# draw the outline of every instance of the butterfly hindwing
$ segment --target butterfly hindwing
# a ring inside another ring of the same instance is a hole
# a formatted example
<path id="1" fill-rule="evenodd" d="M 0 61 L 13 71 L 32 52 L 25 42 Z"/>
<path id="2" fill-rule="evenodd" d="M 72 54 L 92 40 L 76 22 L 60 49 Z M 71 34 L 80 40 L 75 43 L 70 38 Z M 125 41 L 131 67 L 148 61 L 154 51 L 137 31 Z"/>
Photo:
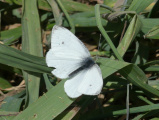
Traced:
<path id="1" fill-rule="evenodd" d="M 92 67 L 87 70 L 81 83 L 78 88 L 78 92 L 79 92 L 86 95 L 98 95 L 100 93 L 103 86 L 103 81 L 101 71 L 98 65 L 96 64 L 95 63 Z"/>
<path id="2" fill-rule="evenodd" d="M 78 92 L 78 87 L 81 83 L 82 82 L 86 71 L 84 70 L 82 71 L 81 71 L 73 77 L 72 77 L 68 80 L 66 81 L 64 85 L 64 89 L 67 95 L 72 98 L 76 98 L 82 95 L 83 94 Z"/>
<path id="3" fill-rule="evenodd" d="M 82 95 L 82 94 L 89 95 L 98 95 L 101 91 L 103 84 L 102 76 L 101 73 L 100 69 L 97 64 L 95 64 L 89 69 L 85 69 L 81 71 L 76 75 L 65 82 L 64 87 L 65 91 L 69 97 L 74 98 L 76 98 Z"/>

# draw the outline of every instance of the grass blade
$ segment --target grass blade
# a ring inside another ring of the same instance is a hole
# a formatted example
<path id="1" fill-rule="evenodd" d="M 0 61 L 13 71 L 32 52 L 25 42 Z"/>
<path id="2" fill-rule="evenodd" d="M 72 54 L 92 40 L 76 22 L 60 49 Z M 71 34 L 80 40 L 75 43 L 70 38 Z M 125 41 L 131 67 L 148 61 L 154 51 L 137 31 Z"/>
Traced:
<path id="1" fill-rule="evenodd" d="M 37 0 L 32 1 L 24 0 L 23 7 L 22 27 L 22 35 L 23 33 L 22 42 L 22 51 L 23 51 L 30 54 L 38 56 L 42 56 L 43 53 L 41 39 L 41 32 L 39 16 L 38 11 L 37 4 Z M 34 102 L 38 99 L 39 95 L 40 80 L 41 74 L 35 73 L 30 73 L 23 71 L 23 75 L 25 80 L 26 86 L 26 92 L 27 96 L 26 101 L 26 105 L 28 105 Z"/>

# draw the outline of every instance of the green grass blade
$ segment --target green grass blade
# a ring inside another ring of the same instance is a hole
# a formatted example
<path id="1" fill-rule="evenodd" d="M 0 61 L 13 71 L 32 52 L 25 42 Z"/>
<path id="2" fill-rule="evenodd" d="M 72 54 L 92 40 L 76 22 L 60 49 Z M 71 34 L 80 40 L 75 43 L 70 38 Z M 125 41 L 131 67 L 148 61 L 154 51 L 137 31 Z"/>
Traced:
<path id="1" fill-rule="evenodd" d="M 22 25 L 22 35 L 23 33 L 22 42 L 22 51 L 23 51 L 30 54 L 38 56 L 42 56 L 43 55 L 42 44 L 40 23 L 38 11 L 37 4 L 37 0 L 32 1 L 24 0 L 23 7 Z M 25 80 L 26 86 L 27 96 L 26 101 L 26 105 L 29 105 L 37 100 L 39 96 L 40 79 L 41 75 L 42 74 L 36 73 L 32 73 L 24 72 L 23 70 L 23 75 Z"/>
<path id="2" fill-rule="evenodd" d="M 24 110 L 21 114 L 14 118 L 16 119 L 14 120 L 18 120 L 22 119 L 26 120 L 30 119 L 45 120 L 50 120 L 54 118 L 67 108 L 73 101 L 74 100 L 69 99 L 67 95 L 64 92 L 64 84 L 65 80 L 63 80 L 56 86 L 52 88 L 46 93 L 44 93 L 44 95 L 38 99 L 38 101 L 34 103 Z"/>
<path id="3" fill-rule="evenodd" d="M 1 40 L 4 44 L 8 45 L 15 41 L 20 37 L 21 37 L 22 32 L 20 31 L 22 30 L 21 27 L 19 27 L 14 29 L 3 31 L 0 32 L 0 42 Z"/>
<path id="4" fill-rule="evenodd" d="M 59 115 L 65 109 L 73 102 L 72 100 L 68 98 L 64 91 L 64 87 L 63 87 L 65 80 L 64 80 L 57 85 L 49 90 L 48 92 L 38 99 L 36 103 L 34 103 L 27 108 L 19 115 L 14 119 L 23 119 L 21 118 L 30 119 L 36 119 L 40 120 L 47 119 L 52 119 Z M 101 66 L 103 78 L 105 78 L 108 76 L 129 65 L 129 63 L 122 62 L 109 59 L 99 59 L 98 63 L 99 62 L 101 63 L 100 68 Z M 105 69 L 106 68 L 108 69 Z M 31 111 L 33 112 L 30 112 Z M 35 117 L 37 118 L 34 118 Z"/>
<path id="5" fill-rule="evenodd" d="M 45 58 L 34 56 L 20 51 L 5 45 L 1 44 L 0 45 L 0 63 L 3 64 L 17 68 L 24 70 L 35 72 L 42 73 L 50 73 L 52 69 L 53 68 L 48 68 L 45 61 Z"/>
<path id="6" fill-rule="evenodd" d="M 0 109 L 0 119 L 3 120 L 13 120 L 14 117 L 20 113 L 18 112 L 14 112 L 4 111 Z"/>
<path id="7" fill-rule="evenodd" d="M 62 23 L 62 19 L 60 14 L 60 10 L 55 0 L 47 0 L 49 3 L 52 9 L 52 10 L 54 17 L 56 25 L 60 25 L 61 27 Z"/>
<path id="8" fill-rule="evenodd" d="M 141 27 L 142 32 L 144 35 L 148 33 L 151 29 L 158 25 L 159 25 L 159 19 L 157 18 L 154 19 L 150 18 L 140 18 L 140 19 L 142 23 L 142 29 Z"/>
<path id="9" fill-rule="evenodd" d="M 73 22 L 68 13 L 63 5 L 63 3 L 59 0 L 57 0 L 57 2 L 60 7 L 64 13 L 68 21 L 71 28 L 71 32 L 74 33 L 75 33 L 75 27 Z"/>
<path id="10" fill-rule="evenodd" d="M 68 13 L 79 12 L 94 11 L 94 6 L 84 4 L 70 0 L 61 0 L 61 1 L 63 4 Z M 42 9 L 43 10 L 50 11 L 52 10 L 49 4 L 46 0 L 38 0 L 38 8 Z M 13 0 L 15 1 L 11 0 L 7 0 L 3 1 L 11 4 L 12 4 L 14 3 L 18 5 L 22 5 L 22 0 Z M 101 9 L 101 11 L 106 12 L 107 12 L 109 11 L 105 9 Z"/>
<path id="11" fill-rule="evenodd" d="M 131 62 L 137 65 L 141 65 L 145 64 L 148 59 L 149 55 L 149 48 L 146 44 L 145 46 L 142 41 L 140 43 L 139 40 L 137 40 L 135 41 L 136 45 L 135 48 L 136 46 L 136 48 L 134 56 L 131 60 Z"/>
<path id="12" fill-rule="evenodd" d="M 155 39 L 159 39 L 159 25 L 154 27 L 149 31 L 148 32 L 148 33 L 143 36 L 146 38 Z"/>
<path id="13" fill-rule="evenodd" d="M 1 77 L 0 78 L 0 89 L 4 89 L 12 87 L 10 83 L 5 79 Z"/>
<path id="14" fill-rule="evenodd" d="M 155 65 L 157 66 L 152 66 L 148 67 L 145 69 L 143 70 L 148 71 L 155 71 L 159 72 L 159 65 Z"/>
<path id="15" fill-rule="evenodd" d="M 142 23 L 140 21 L 136 15 L 135 15 L 132 20 L 128 28 L 125 33 L 125 34 L 123 38 L 119 44 L 118 48 L 117 49 L 120 55 L 123 56 L 124 56 L 124 55 L 133 41 L 137 35 L 141 28 Z"/>
<path id="16" fill-rule="evenodd" d="M 135 12 L 140 13 L 141 12 L 153 2 L 155 1 L 153 0 L 145 0 L 147 1 L 143 0 L 133 0 L 129 8 L 128 7 L 128 11 L 137 11 Z"/>
<path id="17" fill-rule="evenodd" d="M 105 112 L 103 113 L 105 114 L 101 114 L 100 111 L 101 110 L 97 110 L 88 114 L 86 114 L 79 119 L 86 120 L 93 120 L 91 119 L 95 120 L 98 120 L 104 118 L 115 116 L 124 115 L 126 114 L 126 109 L 116 110 L 118 107 L 119 109 L 121 108 L 117 106 L 115 107 L 114 105 L 114 108 L 111 108 L 111 106 L 109 107 L 103 108 Z M 147 105 L 136 107 L 134 107 L 130 108 L 130 114 L 144 112 L 148 112 L 154 110 L 158 110 L 159 108 L 159 104 L 155 104 L 151 105 Z"/>
<path id="18" fill-rule="evenodd" d="M 115 71 L 119 71 L 121 75 L 125 77 L 127 79 L 132 83 L 137 86 L 143 90 L 148 92 L 152 94 L 152 95 L 159 96 L 159 91 L 156 89 L 155 89 L 147 84 L 145 83 L 147 83 L 147 79 L 145 75 L 141 69 L 135 65 L 129 63 L 118 61 L 114 61 L 113 63 L 113 60 L 109 59 L 110 60 L 104 59 L 100 59 L 99 62 L 103 63 L 101 67 L 102 72 L 103 74 L 103 78 L 107 77 L 109 73 L 110 72 L 114 73 Z M 111 66 L 108 65 L 111 64 Z"/>
<path id="19" fill-rule="evenodd" d="M 98 3 L 96 6 L 95 4 L 95 14 L 97 25 L 97 26 L 105 39 L 107 41 L 115 55 L 119 60 L 123 61 L 122 57 L 120 55 L 112 42 L 108 35 L 105 31 L 102 25 L 100 15 L 100 8 L 99 10 L 100 6 Z"/>
<path id="20" fill-rule="evenodd" d="M 8 96 L 10 97 L 6 97 L 3 102 L 5 102 L 1 105 L 1 109 L 3 109 L 5 111 L 19 112 L 21 105 L 24 99 L 25 98 L 17 98 L 13 96 Z"/>

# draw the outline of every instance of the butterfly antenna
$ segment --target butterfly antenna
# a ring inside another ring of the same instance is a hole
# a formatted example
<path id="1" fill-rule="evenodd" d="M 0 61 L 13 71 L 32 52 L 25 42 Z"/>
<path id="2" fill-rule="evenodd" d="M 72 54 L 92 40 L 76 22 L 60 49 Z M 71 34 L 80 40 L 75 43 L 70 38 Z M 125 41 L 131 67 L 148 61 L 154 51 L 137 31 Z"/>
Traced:
<path id="1" fill-rule="evenodd" d="M 101 35 L 100 33 L 100 36 L 98 46 L 98 51 L 97 54 L 99 51 L 100 47 Z M 96 53 L 96 56 L 95 63 L 98 59 L 98 57 Z"/>

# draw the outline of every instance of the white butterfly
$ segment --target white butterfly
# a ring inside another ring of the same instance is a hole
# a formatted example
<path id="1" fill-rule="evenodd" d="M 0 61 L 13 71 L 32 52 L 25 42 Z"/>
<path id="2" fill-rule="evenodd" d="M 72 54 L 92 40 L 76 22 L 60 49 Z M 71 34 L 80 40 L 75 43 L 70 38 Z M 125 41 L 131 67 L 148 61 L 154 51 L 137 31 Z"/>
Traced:
<path id="1" fill-rule="evenodd" d="M 67 95 L 71 98 L 76 98 L 82 95 L 82 94 L 87 95 L 98 95 L 101 91 L 103 85 L 103 81 L 101 71 L 99 67 L 93 60 L 88 50 L 84 45 L 75 35 L 65 28 L 58 26 L 55 25 L 53 28 L 51 38 L 51 48 L 48 52 L 46 56 L 46 62 L 49 67 L 53 67 L 55 68 L 52 72 L 52 74 L 61 79 L 70 78 L 65 82 L 64 87 L 65 91 Z"/>

